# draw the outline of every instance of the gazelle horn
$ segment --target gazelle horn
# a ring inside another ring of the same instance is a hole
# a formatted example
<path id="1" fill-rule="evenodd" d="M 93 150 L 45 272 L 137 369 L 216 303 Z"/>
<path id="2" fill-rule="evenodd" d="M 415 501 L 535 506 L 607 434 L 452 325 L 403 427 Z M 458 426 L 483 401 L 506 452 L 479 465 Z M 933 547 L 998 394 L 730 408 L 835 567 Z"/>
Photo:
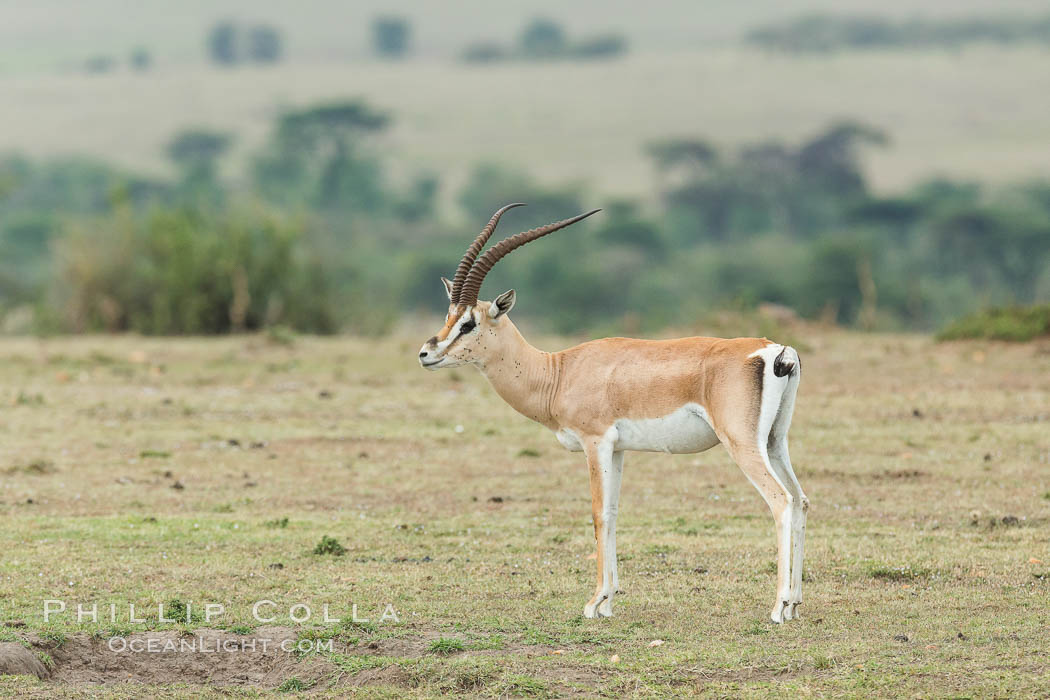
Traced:
<path id="1" fill-rule="evenodd" d="M 507 210 L 526 205 L 523 203 L 512 203 L 501 208 L 493 215 L 488 223 L 467 250 L 457 267 L 453 281 L 453 289 L 451 295 L 451 302 L 452 306 L 458 306 L 460 302 L 461 290 L 476 259 L 482 249 L 493 233 L 501 217 Z"/>
<path id="2" fill-rule="evenodd" d="M 504 239 L 486 251 L 477 261 L 470 270 L 457 298 L 460 305 L 473 306 L 477 301 L 481 286 L 486 275 L 499 260 L 512 251 L 530 242 L 571 225 L 602 210 L 596 209 L 586 213 L 564 220 L 514 235 Z"/>

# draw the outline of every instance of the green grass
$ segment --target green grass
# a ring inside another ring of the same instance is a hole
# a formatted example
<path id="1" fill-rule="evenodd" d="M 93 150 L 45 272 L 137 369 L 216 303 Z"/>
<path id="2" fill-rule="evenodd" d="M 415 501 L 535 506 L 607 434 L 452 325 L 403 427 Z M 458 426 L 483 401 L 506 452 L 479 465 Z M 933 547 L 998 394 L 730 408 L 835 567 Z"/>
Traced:
<path id="1" fill-rule="evenodd" d="M 433 328 L 418 333 L 381 340 L 300 337 L 290 348 L 253 336 L 218 339 L 65 338 L 0 340 L 0 433 L 5 451 L 0 469 L 48 459 L 55 471 L 4 473 L 0 495 L 0 624 L 0 641 L 22 641 L 50 656 L 60 680 L 82 644 L 163 631 L 182 637 L 210 626 L 244 641 L 286 627 L 293 640 L 332 641 L 334 649 L 290 654 L 266 684 L 237 691 L 344 695 L 355 689 L 383 696 L 752 696 L 1041 696 L 1050 688 L 1045 661 L 1045 599 L 1050 590 L 1050 487 L 1045 473 L 1050 433 L 1038 407 L 1050 404 L 1050 357 L 1036 344 L 935 343 L 930 338 L 807 330 L 806 368 L 791 436 L 793 463 L 812 503 L 807 530 L 804 600 L 800 619 L 779 627 L 767 622 L 775 590 L 774 533 L 766 505 L 720 447 L 700 455 L 627 454 L 618 532 L 621 587 L 613 619 L 587 621 L 580 614 L 595 585 L 587 469 L 580 455 L 561 450 L 550 432 L 519 417 L 474 372 L 423 373 L 413 363 L 414 350 Z M 202 676 L 188 670 L 139 686 L 115 675 L 103 690 L 113 696 L 218 697 Z M 34 680 L 3 678 L 0 695 L 48 696 L 57 686 Z M 76 603 L 99 603 L 99 622 L 76 622 Z M 135 351 L 150 358 L 121 375 L 108 368 Z M 67 612 L 43 621 L 42 600 L 66 600 Z M 273 623 L 253 619 L 252 604 L 272 600 Z M 192 622 L 158 623 L 158 604 L 170 619 L 189 608 Z M 210 622 L 202 620 L 207 602 L 223 603 L 226 612 Z M 288 613 L 298 603 L 310 606 L 311 619 L 296 623 Z M 139 458 L 159 444 L 172 451 L 165 461 Z M 229 439 L 266 442 L 258 449 L 232 449 Z M 541 458 L 516 459 L 522 445 L 534 446 Z M 18 403 L 19 393 L 46 396 L 45 403 Z M 565 346 L 560 339 L 535 338 L 545 350 Z M 331 401 L 315 400 L 324 386 L 334 390 Z M 150 376 L 150 364 L 164 364 L 164 376 Z M 381 620 L 388 603 L 399 618 Z M 128 603 L 145 622 L 129 621 Z M 60 371 L 83 379 L 62 382 Z"/>
<path id="2" fill-rule="evenodd" d="M 447 655 L 462 651 L 466 648 L 463 642 L 459 639 L 447 638 L 443 637 L 433 641 L 428 648 L 432 653 Z"/>
<path id="3" fill-rule="evenodd" d="M 277 692 L 300 692 L 310 689 L 313 685 L 313 683 L 302 680 L 296 677 L 292 677 L 283 681 L 277 688 Z"/>

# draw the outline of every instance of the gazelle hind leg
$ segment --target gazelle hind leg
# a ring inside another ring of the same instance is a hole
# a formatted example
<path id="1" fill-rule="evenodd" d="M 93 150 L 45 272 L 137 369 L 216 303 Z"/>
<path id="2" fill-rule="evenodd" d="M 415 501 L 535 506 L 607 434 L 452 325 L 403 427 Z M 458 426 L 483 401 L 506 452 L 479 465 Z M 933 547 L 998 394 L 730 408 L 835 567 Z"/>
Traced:
<path id="1" fill-rule="evenodd" d="M 776 528 L 777 553 L 777 596 L 771 615 L 773 621 L 779 623 L 792 618 L 794 610 L 791 596 L 793 552 L 793 517 L 795 513 L 792 496 L 779 479 L 769 460 L 764 444 L 737 443 L 727 443 L 731 456 L 759 492 L 771 510 Z"/>
<path id="2" fill-rule="evenodd" d="M 790 525 L 791 529 L 790 578 L 790 589 L 789 593 L 790 609 L 787 613 L 787 620 L 797 616 L 797 607 L 802 601 L 802 581 L 806 520 L 809 502 L 795 476 L 790 462 L 786 439 L 782 439 L 769 453 L 769 458 L 773 467 L 781 476 L 792 496 Z"/>
<path id="3" fill-rule="evenodd" d="M 623 452 L 613 452 L 614 437 L 606 436 L 585 446 L 591 480 L 592 514 L 597 550 L 597 584 L 595 593 L 584 609 L 584 616 L 589 618 L 613 616 L 612 601 L 618 586 L 616 543 L 616 525 L 623 460 Z"/>
<path id="4" fill-rule="evenodd" d="M 777 564 L 778 579 L 776 600 L 770 617 L 778 623 L 794 618 L 801 597 L 802 539 L 805 525 L 804 496 L 793 473 L 785 467 L 786 441 L 781 452 L 779 439 L 786 439 L 798 382 L 797 353 L 791 349 L 789 360 L 794 358 L 796 362 L 781 364 L 788 371 L 777 373 L 777 364 L 788 349 L 782 346 L 770 346 L 756 354 L 762 356 L 763 364 L 758 387 L 760 395 L 757 415 L 747 420 L 739 416 L 727 426 L 727 440 L 723 440 L 734 459 L 763 497 L 771 511 L 775 522 L 778 549 Z M 771 445 L 775 454 L 771 460 Z"/>
<path id="5" fill-rule="evenodd" d="M 772 468 L 776 471 L 781 481 L 792 496 L 791 536 L 790 589 L 789 598 L 791 602 L 790 617 L 797 617 L 797 607 L 802 601 L 802 581 L 806 520 L 809 502 L 794 472 L 789 455 L 787 435 L 793 412 L 795 395 L 799 381 L 798 374 L 789 377 L 789 381 L 782 398 L 780 409 L 773 424 L 767 441 L 768 455 Z"/>

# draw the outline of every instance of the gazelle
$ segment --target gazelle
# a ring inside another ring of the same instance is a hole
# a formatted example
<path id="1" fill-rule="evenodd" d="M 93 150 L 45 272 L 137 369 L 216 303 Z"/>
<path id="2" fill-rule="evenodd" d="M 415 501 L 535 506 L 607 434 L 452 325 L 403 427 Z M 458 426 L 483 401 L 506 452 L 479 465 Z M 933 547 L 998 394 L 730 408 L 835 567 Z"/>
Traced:
<path id="1" fill-rule="evenodd" d="M 505 211 L 522 204 L 512 204 L 499 209 L 465 253 L 451 282 L 442 277 L 450 303 L 443 328 L 421 346 L 419 363 L 428 370 L 472 364 L 484 374 L 499 395 L 518 412 L 552 430 L 564 448 L 585 453 L 589 469 L 593 519 L 597 550 L 597 589 L 583 610 L 586 617 L 612 616 L 612 599 L 618 588 L 616 522 L 625 450 L 694 453 L 722 444 L 768 504 L 776 525 L 778 586 L 771 618 L 776 624 L 796 617 L 801 598 L 803 551 L 808 501 L 792 469 L 786 441 L 802 367 L 796 350 L 761 338 L 722 339 L 698 337 L 659 341 L 609 337 L 548 354 L 529 345 L 507 315 L 515 304 L 515 290 L 506 291 L 491 302 L 477 300 L 482 282 L 495 263 L 516 248 L 582 220 L 598 210 L 505 238 L 477 258 Z"/>

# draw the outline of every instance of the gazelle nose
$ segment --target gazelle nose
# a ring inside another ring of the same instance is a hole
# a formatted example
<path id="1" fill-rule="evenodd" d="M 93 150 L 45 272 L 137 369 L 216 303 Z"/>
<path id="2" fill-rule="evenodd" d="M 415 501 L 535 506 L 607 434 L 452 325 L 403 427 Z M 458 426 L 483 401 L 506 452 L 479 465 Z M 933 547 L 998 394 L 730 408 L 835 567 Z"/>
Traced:
<path id="1" fill-rule="evenodd" d="M 428 354 L 428 352 L 427 351 L 423 351 L 419 353 L 419 357 L 421 358 L 425 358 Z"/>

